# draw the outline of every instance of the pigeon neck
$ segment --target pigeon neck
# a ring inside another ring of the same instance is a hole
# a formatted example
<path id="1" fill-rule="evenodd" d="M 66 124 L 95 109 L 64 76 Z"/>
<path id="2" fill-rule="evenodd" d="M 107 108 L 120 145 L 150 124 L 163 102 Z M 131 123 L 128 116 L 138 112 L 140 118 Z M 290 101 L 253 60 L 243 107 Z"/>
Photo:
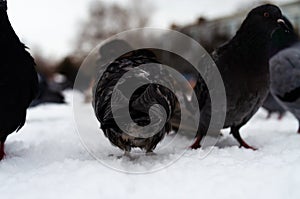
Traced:
<path id="1" fill-rule="evenodd" d="M 257 33 L 255 32 L 245 31 L 243 32 L 238 32 L 234 38 L 232 40 L 233 45 L 235 49 L 237 49 L 236 53 L 241 55 L 244 57 L 249 57 L 249 61 L 252 62 L 252 61 L 257 62 L 267 62 L 269 58 L 268 55 L 269 55 L 271 40 L 266 35 L 264 38 L 263 34 Z"/>

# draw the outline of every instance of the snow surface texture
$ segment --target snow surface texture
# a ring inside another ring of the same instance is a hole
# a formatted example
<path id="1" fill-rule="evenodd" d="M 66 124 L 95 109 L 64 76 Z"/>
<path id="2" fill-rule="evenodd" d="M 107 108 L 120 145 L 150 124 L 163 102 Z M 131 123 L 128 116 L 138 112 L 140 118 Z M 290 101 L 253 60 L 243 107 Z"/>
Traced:
<path id="1" fill-rule="evenodd" d="M 262 109 L 242 130 L 242 134 L 245 140 L 260 150 L 256 151 L 239 148 L 237 143 L 227 130 L 206 158 L 200 158 L 202 154 L 211 149 L 187 150 L 185 154 L 168 167 L 164 167 L 176 154 L 176 149 L 168 154 L 159 153 L 155 156 L 146 157 L 142 156 L 133 160 L 126 157 L 118 158 L 109 154 L 123 154 L 118 149 L 110 145 L 108 141 L 103 137 L 102 141 L 103 145 L 98 157 L 103 158 L 102 162 L 97 160 L 90 155 L 82 144 L 76 131 L 71 104 L 72 92 L 66 92 L 69 105 L 45 105 L 28 110 L 27 124 L 21 131 L 10 136 L 6 143 L 6 158 L 0 162 L 0 199 L 7 199 L 16 198 L 29 199 L 68 198 L 72 199 L 83 198 L 187 198 L 270 198 L 274 199 L 281 198 L 300 198 L 300 135 L 296 133 L 297 129 L 297 122 L 290 113 L 279 122 L 274 115 L 269 121 L 265 119 L 267 114 Z M 117 171 L 103 164 L 103 162 L 115 167 L 131 170 L 151 170 L 158 165 L 163 168 L 157 171 L 145 174 L 130 174 Z M 178 148 L 186 147 L 178 142 Z M 168 135 L 165 140 L 171 139 L 173 135 Z M 87 110 L 91 105 L 83 105 Z M 182 137 L 184 144 L 187 138 Z"/>

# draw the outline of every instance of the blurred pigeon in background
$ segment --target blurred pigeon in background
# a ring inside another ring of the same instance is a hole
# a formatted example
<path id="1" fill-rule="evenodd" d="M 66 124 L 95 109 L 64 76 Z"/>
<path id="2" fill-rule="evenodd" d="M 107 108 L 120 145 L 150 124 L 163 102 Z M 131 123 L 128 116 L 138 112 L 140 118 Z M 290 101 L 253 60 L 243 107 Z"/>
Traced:
<path id="1" fill-rule="evenodd" d="M 65 102 L 65 100 L 63 94 L 59 91 L 55 90 L 49 86 L 49 85 L 46 79 L 42 74 L 38 74 L 39 90 L 39 91 L 36 98 L 34 99 L 30 105 L 30 107 L 34 107 L 39 105 L 42 104 L 49 103 L 64 104 Z"/>

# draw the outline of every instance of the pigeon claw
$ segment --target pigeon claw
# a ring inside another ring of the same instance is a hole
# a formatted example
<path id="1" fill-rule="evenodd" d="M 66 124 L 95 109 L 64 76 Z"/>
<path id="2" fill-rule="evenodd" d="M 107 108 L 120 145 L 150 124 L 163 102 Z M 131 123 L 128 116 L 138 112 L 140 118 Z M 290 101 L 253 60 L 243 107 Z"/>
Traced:
<path id="1" fill-rule="evenodd" d="M 242 138 L 239 131 L 237 130 L 232 131 L 231 133 L 238 142 L 239 142 L 241 148 L 242 147 L 243 147 L 247 149 L 251 149 L 255 151 L 258 150 L 258 149 L 247 144 Z"/>
<path id="2" fill-rule="evenodd" d="M 197 136 L 196 140 L 194 142 L 189 148 L 195 150 L 199 149 L 200 147 L 201 149 L 200 141 L 201 143 L 202 137 L 203 136 Z"/>
<path id="3" fill-rule="evenodd" d="M 244 141 L 242 139 L 242 142 L 240 144 L 240 148 L 243 148 L 241 147 L 248 149 L 250 149 L 254 151 L 258 150 L 258 149 L 249 145 Z"/>

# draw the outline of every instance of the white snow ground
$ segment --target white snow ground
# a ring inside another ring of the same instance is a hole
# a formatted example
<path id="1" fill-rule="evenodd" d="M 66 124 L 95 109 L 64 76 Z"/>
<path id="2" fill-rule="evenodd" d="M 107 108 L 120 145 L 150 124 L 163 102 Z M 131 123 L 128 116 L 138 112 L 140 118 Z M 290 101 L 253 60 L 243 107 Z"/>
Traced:
<path id="1" fill-rule="evenodd" d="M 296 199 L 300 198 L 300 135 L 296 133 L 297 122 L 290 113 L 281 121 L 277 121 L 276 116 L 269 120 L 265 120 L 266 114 L 262 109 L 242 130 L 243 136 L 247 142 L 259 148 L 258 152 L 240 148 L 232 137 L 225 132 L 216 146 L 206 158 L 200 158 L 201 153 L 205 153 L 209 149 L 203 149 L 195 151 L 188 150 L 179 160 L 167 167 L 155 172 L 144 174 L 128 174 L 111 169 L 95 159 L 85 150 L 76 132 L 72 112 L 72 105 L 45 105 L 29 110 L 27 122 L 25 126 L 21 131 L 10 136 L 6 143 L 6 158 L 0 162 L 0 199 L 35 199 L 62 198 L 66 199 L 89 198 L 211 198 L 270 198 L 274 199 L 281 198 L 287 198 Z M 162 166 L 173 158 L 176 152 L 169 154 L 158 154 L 152 157 L 142 157 L 132 160 L 108 156 L 112 153 L 121 154 L 119 150 L 112 146 L 103 138 L 103 146 L 99 156 L 105 162 L 112 166 L 121 167 L 125 169 L 150 170 L 157 165 Z M 72 92 L 65 93 L 70 103 Z M 89 109 L 88 105 L 84 105 L 85 109 Z"/>

